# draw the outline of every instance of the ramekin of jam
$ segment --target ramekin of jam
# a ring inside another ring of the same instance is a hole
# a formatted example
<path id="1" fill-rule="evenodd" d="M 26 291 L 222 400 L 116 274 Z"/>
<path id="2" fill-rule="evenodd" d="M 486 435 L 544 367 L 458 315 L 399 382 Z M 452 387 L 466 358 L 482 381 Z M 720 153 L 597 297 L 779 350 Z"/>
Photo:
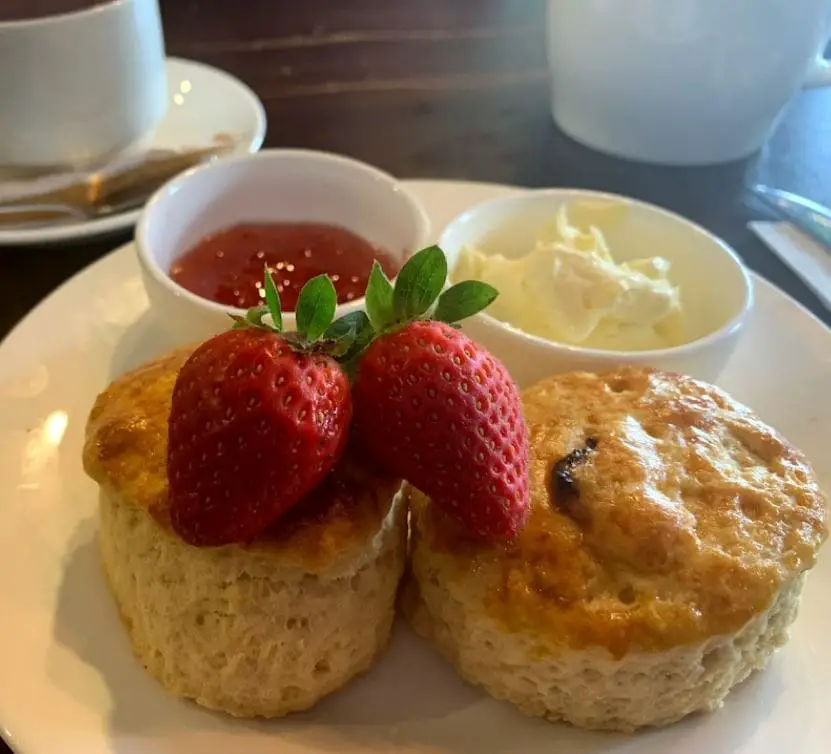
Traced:
<path id="1" fill-rule="evenodd" d="M 263 269 L 268 266 L 280 294 L 286 329 L 294 327 L 293 309 L 300 289 L 307 280 L 320 273 L 330 274 L 339 298 L 338 316 L 363 305 L 363 293 L 373 261 L 377 259 L 389 277 L 394 277 L 408 255 L 429 243 L 429 220 L 418 201 L 393 177 L 359 161 L 332 154 L 300 150 L 266 150 L 256 154 L 214 161 L 181 174 L 162 187 L 149 201 L 136 227 L 136 248 L 145 287 L 151 306 L 177 343 L 203 339 L 229 327 L 229 314 L 241 315 L 262 298 Z"/>

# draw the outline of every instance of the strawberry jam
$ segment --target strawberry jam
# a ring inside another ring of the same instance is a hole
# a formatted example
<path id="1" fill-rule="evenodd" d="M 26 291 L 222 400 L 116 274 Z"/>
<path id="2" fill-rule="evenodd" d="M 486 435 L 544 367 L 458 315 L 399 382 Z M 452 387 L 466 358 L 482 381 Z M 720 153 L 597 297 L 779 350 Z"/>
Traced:
<path id="1" fill-rule="evenodd" d="M 249 308 L 263 302 L 262 288 L 265 265 L 269 268 L 279 291 L 283 311 L 293 311 L 302 286 L 312 277 L 325 272 L 331 277 L 337 294 L 338 303 L 344 303 L 364 295 L 373 260 L 377 259 L 389 278 L 398 272 L 397 264 L 387 251 L 375 247 L 366 240 L 342 227 L 315 223 L 264 223 L 237 225 L 205 237 L 173 263 L 169 276 L 186 289 L 204 298 L 223 304 L 241 308 Z"/>

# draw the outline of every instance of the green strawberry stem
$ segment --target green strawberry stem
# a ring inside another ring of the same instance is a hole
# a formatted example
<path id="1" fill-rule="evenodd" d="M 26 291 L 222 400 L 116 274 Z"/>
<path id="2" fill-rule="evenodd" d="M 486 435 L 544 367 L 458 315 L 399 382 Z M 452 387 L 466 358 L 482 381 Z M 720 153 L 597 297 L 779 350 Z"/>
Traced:
<path id="1" fill-rule="evenodd" d="M 355 310 L 333 321 L 337 305 L 337 295 L 331 279 L 325 274 L 309 279 L 300 292 L 295 312 L 296 332 L 284 333 L 280 297 L 268 267 L 264 272 L 265 303 L 250 309 L 245 316 L 232 315 L 234 329 L 251 327 L 279 333 L 296 348 L 320 350 L 329 354 L 338 361 L 351 377 L 364 350 L 377 338 L 417 320 L 437 320 L 456 326 L 458 322 L 483 310 L 496 299 L 499 291 L 482 281 L 466 280 L 446 288 L 448 270 L 446 256 L 440 248 L 434 245 L 418 251 L 405 262 L 394 283 L 388 279 L 377 261 L 373 263 L 365 295 L 365 310 Z M 264 321 L 267 314 L 272 323 Z"/>

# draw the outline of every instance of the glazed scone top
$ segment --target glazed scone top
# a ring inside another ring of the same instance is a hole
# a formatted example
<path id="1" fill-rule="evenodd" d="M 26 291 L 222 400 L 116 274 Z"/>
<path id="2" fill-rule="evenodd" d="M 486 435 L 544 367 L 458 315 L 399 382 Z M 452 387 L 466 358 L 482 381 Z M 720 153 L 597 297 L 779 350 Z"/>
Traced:
<path id="1" fill-rule="evenodd" d="M 178 349 L 144 365 L 116 380 L 96 399 L 87 422 L 83 459 L 85 471 L 104 488 L 149 511 L 156 521 L 170 532 L 166 463 L 167 449 L 167 425 L 173 389 L 178 372 L 193 349 Z M 280 565 L 298 567 L 316 573 L 358 557 L 387 517 L 400 482 L 384 475 L 359 458 L 356 449 L 350 446 L 339 464 L 313 492 L 247 548 L 265 550 Z"/>
<path id="2" fill-rule="evenodd" d="M 718 389 L 682 376 L 632 368 L 606 374 L 572 373 L 549 378 L 524 392 L 523 401 L 530 432 L 532 509 L 528 526 L 510 545 L 484 546 L 471 543 L 430 506 L 416 505 L 419 527 L 439 554 L 451 554 L 466 573 L 476 573 L 492 612 L 512 629 L 536 631 L 547 643 L 575 648 L 602 646 L 619 656 L 632 649 L 657 650 L 733 632 L 769 605 L 780 586 L 812 566 L 826 534 L 826 500 L 805 457 L 749 410 Z"/>

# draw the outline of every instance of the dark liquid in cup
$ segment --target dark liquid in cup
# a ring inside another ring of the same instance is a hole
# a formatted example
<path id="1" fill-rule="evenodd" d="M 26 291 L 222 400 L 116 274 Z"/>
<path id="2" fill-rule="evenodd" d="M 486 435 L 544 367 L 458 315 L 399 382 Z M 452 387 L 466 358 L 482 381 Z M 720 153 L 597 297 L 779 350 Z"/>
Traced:
<path id="1" fill-rule="evenodd" d="M 24 20 L 42 18 L 55 15 L 70 13 L 91 8 L 95 6 L 105 4 L 106 0 L 0 0 L 0 22 Z"/>

